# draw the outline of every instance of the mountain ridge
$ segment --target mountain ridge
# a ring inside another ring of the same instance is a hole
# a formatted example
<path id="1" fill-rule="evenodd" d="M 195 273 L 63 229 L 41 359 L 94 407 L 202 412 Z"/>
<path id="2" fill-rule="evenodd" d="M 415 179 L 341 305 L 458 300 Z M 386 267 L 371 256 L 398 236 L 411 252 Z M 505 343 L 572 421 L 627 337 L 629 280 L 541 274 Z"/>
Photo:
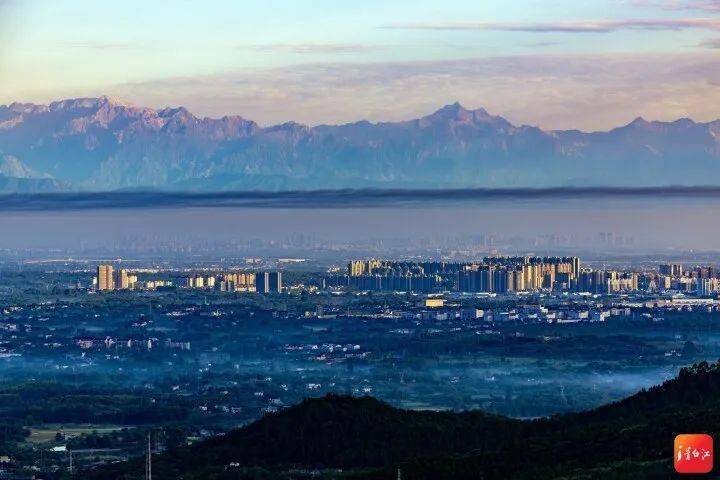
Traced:
<path id="1" fill-rule="evenodd" d="M 491 114 L 484 108 L 469 109 L 457 101 L 451 104 L 447 104 L 428 114 L 414 119 L 395 121 L 372 121 L 361 119 L 350 122 L 335 124 L 320 123 L 314 126 L 290 120 L 282 123 L 261 126 L 255 122 L 237 114 L 230 114 L 217 117 L 207 116 L 197 116 L 185 107 L 181 106 L 173 107 L 169 106 L 158 108 L 139 106 L 131 102 L 127 102 L 105 95 L 98 97 L 78 97 L 54 101 L 47 104 L 40 104 L 32 102 L 13 102 L 9 104 L 0 104 L 0 111 L 7 111 L 19 114 L 44 113 L 66 110 L 72 110 L 112 108 L 119 108 L 137 112 L 153 112 L 163 119 L 177 115 L 187 116 L 197 121 L 221 121 L 237 119 L 253 123 L 260 129 L 273 129 L 290 124 L 306 128 L 311 130 L 332 127 L 345 127 L 361 125 L 380 126 L 403 124 L 436 118 L 443 118 L 455 120 L 464 120 L 474 116 L 476 119 L 497 120 L 516 128 L 532 128 L 548 133 L 575 133 L 587 135 L 601 133 L 608 133 L 636 125 L 669 125 L 681 123 L 690 123 L 701 126 L 720 124 L 720 118 L 704 122 L 697 122 L 689 117 L 681 117 L 674 120 L 648 120 L 641 116 L 637 116 L 626 124 L 617 126 L 607 130 L 553 129 L 544 129 L 538 126 L 527 124 L 514 125 L 501 116 Z"/>
<path id="2" fill-rule="evenodd" d="M 221 190 L 310 190 L 322 188 L 507 188 L 518 187 L 720 185 L 720 120 L 702 123 L 683 118 L 670 122 L 648 121 L 639 117 L 623 126 L 597 133 L 574 130 L 546 130 L 530 125 L 516 125 L 481 108 L 470 110 L 456 102 L 419 118 L 396 122 L 356 122 L 339 125 L 310 126 L 292 122 L 264 127 L 237 114 L 218 118 L 197 117 L 184 107 L 148 108 L 104 97 L 59 100 L 46 105 L 15 103 L 0 106 L 0 150 L 42 178 L 52 178 L 79 191 L 106 191 L 130 188 L 200 191 Z"/>

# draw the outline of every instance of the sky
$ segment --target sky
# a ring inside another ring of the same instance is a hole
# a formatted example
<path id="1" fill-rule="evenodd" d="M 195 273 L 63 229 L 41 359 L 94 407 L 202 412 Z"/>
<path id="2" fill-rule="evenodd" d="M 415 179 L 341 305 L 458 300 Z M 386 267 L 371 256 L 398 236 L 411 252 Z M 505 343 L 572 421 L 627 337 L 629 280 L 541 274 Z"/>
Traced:
<path id="1" fill-rule="evenodd" d="M 194 1 L 172 0 L 114 1 L 88 0 L 0 0 L 0 104 L 17 101 L 43 103 L 64 98 L 106 95 L 138 105 L 157 107 L 184 105 L 198 115 L 219 116 L 236 113 L 265 125 L 293 120 L 309 124 L 402 120 L 427 114 L 446 104 L 459 101 L 467 108 L 485 108 L 516 123 L 559 129 L 603 130 L 627 123 L 637 116 L 665 121 L 687 116 L 705 122 L 720 116 L 720 0 L 450 0 L 218 0 Z"/>

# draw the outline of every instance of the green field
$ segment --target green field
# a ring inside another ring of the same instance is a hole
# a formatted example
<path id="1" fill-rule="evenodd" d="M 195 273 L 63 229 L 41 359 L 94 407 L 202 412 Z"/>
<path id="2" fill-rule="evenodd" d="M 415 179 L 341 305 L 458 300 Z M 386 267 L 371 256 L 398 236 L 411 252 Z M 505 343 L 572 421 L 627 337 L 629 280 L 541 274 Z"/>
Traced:
<path id="1" fill-rule="evenodd" d="M 126 427 L 114 425 L 69 425 L 48 424 L 40 426 L 27 427 L 31 434 L 26 438 L 26 442 L 32 444 L 55 443 L 56 433 L 61 430 L 66 439 L 73 438 L 81 435 L 95 432 L 102 434 L 120 430 Z"/>

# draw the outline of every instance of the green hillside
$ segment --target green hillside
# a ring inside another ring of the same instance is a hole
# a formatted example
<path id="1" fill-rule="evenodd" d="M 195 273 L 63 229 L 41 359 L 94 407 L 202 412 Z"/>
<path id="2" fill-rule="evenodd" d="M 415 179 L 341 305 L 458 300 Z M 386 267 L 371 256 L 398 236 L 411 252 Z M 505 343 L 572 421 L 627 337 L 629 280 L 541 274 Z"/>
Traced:
<path id="1" fill-rule="evenodd" d="M 586 412 L 530 421 L 523 421 L 475 412 L 424 412 L 400 410 L 374 399 L 332 395 L 323 398 L 307 400 L 294 407 L 266 417 L 246 427 L 191 447 L 182 448 L 157 457 L 154 462 L 154 479 L 321 478 L 396 479 L 399 469 L 403 479 L 419 480 L 456 479 L 517 479 L 672 478 L 672 447 L 674 436 L 680 433 L 717 433 L 720 429 L 720 364 L 701 363 L 680 372 L 677 378 L 621 401 Z M 89 472 L 87 478 L 142 479 L 143 460 Z"/>

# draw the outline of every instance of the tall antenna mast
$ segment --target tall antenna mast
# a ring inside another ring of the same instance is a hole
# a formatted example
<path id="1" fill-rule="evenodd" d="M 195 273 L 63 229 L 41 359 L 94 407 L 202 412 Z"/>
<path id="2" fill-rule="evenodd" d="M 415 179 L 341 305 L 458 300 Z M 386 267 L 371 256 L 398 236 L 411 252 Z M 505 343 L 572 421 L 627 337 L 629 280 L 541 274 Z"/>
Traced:
<path id="1" fill-rule="evenodd" d="M 151 452 L 152 454 L 151 447 L 151 432 L 148 432 L 147 450 L 146 461 L 146 472 L 145 476 L 146 480 L 152 480 L 152 461 Z"/>

